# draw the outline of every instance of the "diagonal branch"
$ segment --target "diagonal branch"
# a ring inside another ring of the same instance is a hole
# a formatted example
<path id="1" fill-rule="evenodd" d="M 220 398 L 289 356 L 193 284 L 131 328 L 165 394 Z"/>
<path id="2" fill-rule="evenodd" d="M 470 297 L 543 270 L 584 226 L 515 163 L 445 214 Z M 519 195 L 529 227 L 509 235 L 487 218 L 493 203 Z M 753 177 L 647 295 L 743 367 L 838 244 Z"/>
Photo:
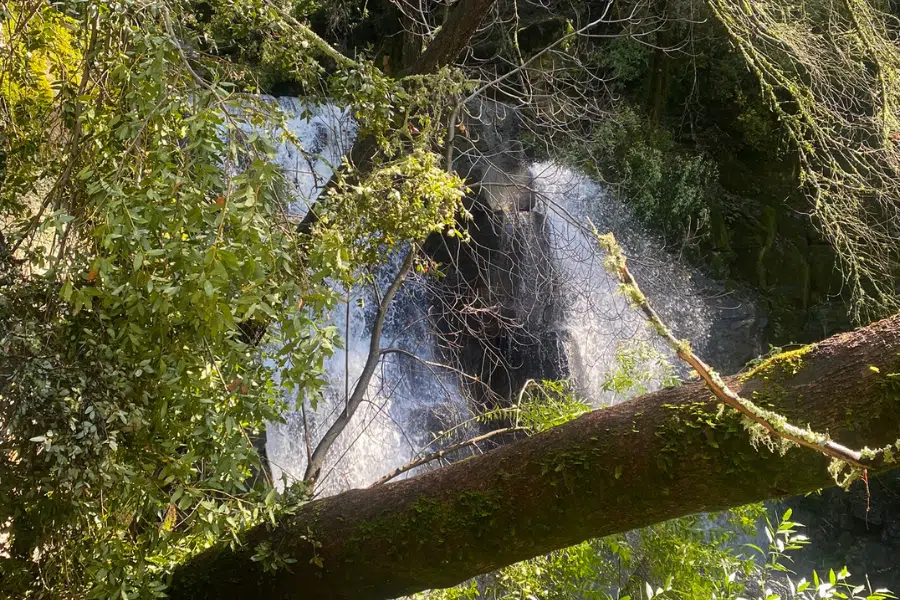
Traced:
<path id="1" fill-rule="evenodd" d="M 497 0 L 457 0 L 455 7 L 448 19 L 441 27 L 437 35 L 413 63 L 406 68 L 404 75 L 418 75 L 436 72 L 443 66 L 453 63 L 468 45 L 484 18 L 494 5 Z"/>
<path id="2" fill-rule="evenodd" d="M 264 3 L 298 31 L 303 37 L 305 41 L 321 54 L 331 59 L 339 66 L 343 68 L 358 68 L 359 64 L 355 61 L 337 50 L 307 26 L 301 23 L 289 13 L 277 6 L 270 0 L 263 0 Z"/>
<path id="3" fill-rule="evenodd" d="M 848 465 L 860 473 L 876 466 L 874 452 L 865 457 L 862 452 L 851 449 L 830 440 L 827 435 L 793 425 L 776 413 L 762 408 L 733 391 L 716 372 L 692 351 L 687 341 L 677 339 L 652 307 L 627 266 L 625 257 L 612 234 L 600 235 L 594 227 L 595 234 L 608 256 L 606 266 L 618 277 L 629 300 L 639 307 L 658 334 L 667 342 L 677 355 L 694 369 L 720 402 L 736 410 L 751 422 L 761 427 L 770 435 L 819 452 Z"/>
<path id="4" fill-rule="evenodd" d="M 370 381 L 375 372 L 381 357 L 380 345 L 384 323 L 394 297 L 409 273 L 414 262 L 418 249 L 413 245 L 408 252 L 398 272 L 381 300 L 372 329 L 368 356 L 360 376 L 347 402 L 344 410 L 326 432 L 311 455 L 304 476 L 304 481 L 314 483 L 320 473 L 328 452 L 345 428 L 363 400 Z"/>
<path id="5" fill-rule="evenodd" d="M 443 25 L 435 38 L 415 61 L 405 69 L 404 76 L 423 75 L 434 73 L 454 61 L 468 44 L 484 17 L 494 5 L 497 0 L 458 0 L 448 19 Z M 369 136 L 357 140 L 350 152 L 349 161 L 362 176 L 372 168 L 377 149 L 374 138 Z M 315 201 L 297 226 L 298 234 L 308 235 L 319 220 Z M 333 177 L 321 192 L 320 197 L 324 196 L 337 179 Z M 448 149 L 448 156 L 452 156 L 452 150 Z"/>
<path id="6" fill-rule="evenodd" d="M 527 428 L 514 426 L 495 430 L 489 432 L 452 445 L 421 457 L 402 466 L 373 483 L 371 487 L 377 486 L 385 483 L 396 477 L 417 467 L 439 459 L 457 450 L 470 446 L 474 446 L 481 442 L 502 434 L 528 430 Z"/>

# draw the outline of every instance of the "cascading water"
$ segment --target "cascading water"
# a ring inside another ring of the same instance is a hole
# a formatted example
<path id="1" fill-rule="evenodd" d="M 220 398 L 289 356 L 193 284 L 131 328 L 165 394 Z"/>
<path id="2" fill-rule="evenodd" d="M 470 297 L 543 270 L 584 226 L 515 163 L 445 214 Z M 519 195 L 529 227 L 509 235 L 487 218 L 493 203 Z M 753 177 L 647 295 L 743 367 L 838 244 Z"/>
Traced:
<path id="1" fill-rule="evenodd" d="M 348 109 L 331 104 L 311 106 L 297 98 L 281 97 L 271 100 L 277 103 L 285 118 L 285 128 L 294 135 L 300 143 L 299 149 L 291 140 L 282 141 L 276 149 L 276 159 L 294 190 L 294 201 L 289 208 L 294 216 L 302 217 L 330 179 L 334 170 L 349 152 L 356 137 L 357 127 Z"/>
<path id="2" fill-rule="evenodd" d="M 463 420 L 469 413 L 454 375 L 430 365 L 440 360 L 428 323 L 427 308 L 420 280 L 412 275 L 398 293 L 388 312 L 381 341 L 384 358 L 367 388 L 365 399 L 328 455 L 318 483 L 318 492 L 328 494 L 366 485 L 411 460 L 416 452 L 432 441 L 430 434 L 444 423 Z M 353 288 L 346 295 L 346 300 L 334 309 L 331 319 L 345 341 L 345 348 L 337 350 L 326 363 L 328 384 L 316 411 L 307 403 L 287 414 L 284 423 L 272 423 L 267 429 L 267 453 L 275 481 L 302 479 L 309 453 L 344 408 L 348 394 L 352 392 L 369 354 L 370 336 L 378 299 L 393 279 L 400 263 L 396 261 L 379 268 L 372 285 Z M 291 208 L 294 215 L 301 217 L 332 175 L 332 169 L 348 152 L 357 130 L 347 111 L 331 105 L 310 108 L 295 98 L 279 98 L 278 104 L 288 117 L 288 126 L 301 143 L 302 151 L 289 141 L 278 146 L 277 159 L 294 189 L 296 200 Z"/>
<path id="3" fill-rule="evenodd" d="M 603 210 L 610 202 L 606 190 L 583 176 L 553 164 L 544 164 L 533 167 L 534 186 L 539 196 L 539 203 L 548 218 L 548 233 L 553 263 L 560 273 L 558 278 L 564 305 L 558 327 L 564 341 L 570 375 L 578 391 L 594 405 L 605 405 L 620 400 L 619 395 L 606 385 L 612 365 L 616 364 L 617 355 L 625 344 L 645 343 L 664 356 L 671 354 L 647 328 L 645 319 L 634 310 L 623 296 L 617 293 L 620 284 L 603 266 L 603 256 L 598 253 L 596 241 L 588 223 L 589 217 L 602 233 L 609 230 L 609 219 Z M 698 319 L 702 327 L 706 319 Z M 644 370 L 652 365 L 641 365 Z M 661 377 L 650 377 L 654 382 Z"/>
<path id="4" fill-rule="evenodd" d="M 591 227 L 595 226 L 600 233 L 613 232 L 628 257 L 630 268 L 654 307 L 677 335 L 686 339 L 717 368 L 734 370 L 757 353 L 753 340 L 731 340 L 725 354 L 711 343 L 720 332 L 738 329 L 743 336 L 755 317 L 752 305 L 739 302 L 714 289 L 712 282 L 698 280 L 700 275 L 678 262 L 641 230 L 625 206 L 611 195 L 608 189 L 585 176 L 553 163 L 543 163 L 532 166 L 533 188 L 537 197 L 536 204 L 547 216 L 552 261 L 559 274 L 560 297 L 564 304 L 558 328 L 564 340 L 570 372 L 578 390 L 595 406 L 607 405 L 624 398 L 606 385 L 620 349 L 646 344 L 683 374 L 682 368 L 671 349 L 649 328 L 646 321 L 618 291 L 619 283 L 606 269 Z M 666 375 L 667 368 L 651 355 L 635 370 L 648 373 L 645 390 L 655 389 Z"/>
<path id="5" fill-rule="evenodd" d="M 331 450 L 319 479 L 319 492 L 327 494 L 367 485 L 412 460 L 417 452 L 431 441 L 430 433 L 442 428 L 443 424 L 464 419 L 469 412 L 453 374 L 427 365 L 439 361 L 425 311 L 421 287 L 413 279 L 395 298 L 387 317 L 381 343 L 384 356 L 366 391 L 365 399 Z M 267 431 L 267 451 L 275 479 L 284 475 L 290 480 L 302 478 L 307 462 L 307 455 L 344 408 L 368 357 L 371 331 L 377 299 L 372 289 L 356 289 L 349 296 L 349 309 L 346 301 L 335 308 L 332 318 L 345 340 L 345 349 L 338 350 L 326 363 L 328 384 L 316 411 L 308 405 L 287 415 L 285 424 L 272 424 Z M 391 283 L 397 264 L 379 270 L 375 284 L 381 293 Z"/>
<path id="6" fill-rule="evenodd" d="M 618 286 L 604 268 L 594 240 L 586 226 L 589 217 L 600 231 L 613 231 L 623 244 L 646 294 L 673 328 L 702 351 L 714 349 L 710 342 L 722 330 L 737 330 L 733 323 L 744 325 L 753 318 L 752 306 L 729 312 L 725 302 L 710 301 L 708 291 L 696 282 L 696 276 L 638 232 L 623 205 L 614 201 L 605 188 L 576 173 L 552 164 L 538 164 L 530 169 L 537 200 L 526 208 L 544 213 L 539 226 L 516 243 L 534 245 L 551 272 L 542 284 L 551 286 L 549 320 L 561 340 L 562 352 L 538 344 L 536 352 L 566 363 L 558 371 L 570 374 L 581 394 L 597 407 L 621 399 L 603 385 L 615 365 L 617 350 L 626 341 L 643 340 L 662 349 L 642 318 L 617 292 Z M 441 431 L 472 416 L 458 373 L 436 365 L 448 362 L 446 347 L 440 345 L 426 276 L 413 276 L 404 284 L 389 311 L 380 348 L 387 351 L 366 391 L 365 400 L 330 452 L 319 480 L 319 493 L 329 494 L 369 484 L 412 459 Z M 267 451 L 275 478 L 302 478 L 309 451 L 342 410 L 368 355 L 371 329 L 378 299 L 394 277 L 399 264 L 395 261 L 380 268 L 373 284 L 349 290 L 346 302 L 335 309 L 331 319 L 347 342 L 327 363 L 329 387 L 315 412 L 308 405 L 287 415 L 285 424 L 271 424 L 267 433 Z M 298 99 L 283 98 L 278 101 L 305 151 L 285 142 L 277 155 L 296 191 L 295 213 L 301 216 L 331 175 L 331 168 L 348 150 L 356 130 L 346 111 L 330 105 L 308 110 Z M 513 286 L 514 293 L 547 296 L 546 288 Z M 509 211 L 505 228 L 524 223 L 518 206 Z M 530 307 L 520 319 L 532 319 L 533 297 L 512 301 Z M 720 369 L 733 366 L 718 352 L 709 360 Z M 748 359 L 756 350 L 745 343 L 742 350 Z M 530 264 L 516 276 L 528 279 Z M 528 377 L 529 364 L 517 365 Z M 747 360 L 738 356 L 731 363 Z"/>

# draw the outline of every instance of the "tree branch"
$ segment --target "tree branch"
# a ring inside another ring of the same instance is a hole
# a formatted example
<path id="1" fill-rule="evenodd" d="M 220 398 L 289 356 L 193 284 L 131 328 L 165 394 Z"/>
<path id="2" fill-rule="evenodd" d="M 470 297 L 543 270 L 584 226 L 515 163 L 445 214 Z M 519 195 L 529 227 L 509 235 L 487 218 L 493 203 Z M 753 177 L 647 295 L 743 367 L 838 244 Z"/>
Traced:
<path id="1" fill-rule="evenodd" d="M 434 73 L 444 66 L 453 62 L 467 45 L 477 30 L 478 26 L 497 0 L 458 0 L 448 19 L 443 25 L 435 38 L 421 55 L 404 71 L 404 76 L 423 75 Z M 350 161 L 360 173 L 365 173 L 371 169 L 377 148 L 373 137 L 363 137 L 356 142 L 350 152 Z M 302 235 L 308 235 L 319 219 L 314 202 L 298 225 L 297 231 Z M 333 177 L 321 193 L 325 194 L 335 178 Z M 448 150 L 448 157 L 452 157 L 452 150 Z"/>
<path id="2" fill-rule="evenodd" d="M 304 40 L 320 53 L 330 58 L 339 66 L 345 68 L 358 68 L 359 64 L 334 48 L 307 26 L 301 23 L 291 15 L 277 6 L 270 0 L 263 0 L 265 4 L 281 16 L 284 20 L 292 25 L 303 36 Z"/>
<path id="3" fill-rule="evenodd" d="M 406 68 L 404 75 L 418 75 L 436 72 L 443 66 L 453 63 L 468 45 L 484 18 L 494 5 L 497 0 L 457 0 L 453 10 L 449 17 L 442 25 L 437 35 L 413 63 Z"/>
<path id="4" fill-rule="evenodd" d="M 398 476 L 415 468 L 441 458 L 451 453 L 468 446 L 473 446 L 480 442 L 502 434 L 521 431 L 525 431 L 527 428 L 519 427 L 508 427 L 486 433 L 431 453 L 408 463 L 400 467 L 373 483 L 371 487 L 383 484 Z"/>
<path id="5" fill-rule="evenodd" d="M 418 249 L 414 245 L 408 252 L 403 263 L 382 299 L 376 315 L 371 334 L 369 352 L 361 374 L 355 385 L 353 392 L 347 400 L 345 408 L 321 439 L 310 457 L 303 480 L 312 485 L 318 477 L 328 452 L 338 437 L 346 427 L 364 398 L 366 391 L 382 355 L 380 349 L 381 337 L 387 314 L 394 297 L 411 269 Z"/>
<path id="6" fill-rule="evenodd" d="M 788 422 L 780 415 L 762 408 L 733 391 L 714 370 L 695 354 L 686 340 L 678 340 L 652 307 L 628 268 L 624 254 L 612 234 L 600 235 L 591 224 L 598 239 L 608 255 L 607 266 L 620 281 L 629 300 L 639 307 L 658 334 L 662 337 L 678 356 L 693 368 L 717 398 L 724 404 L 734 409 L 751 422 L 760 426 L 770 435 L 816 451 L 843 462 L 860 472 L 877 466 L 875 459 L 884 460 L 871 451 L 866 459 L 860 451 L 853 450 L 830 440 L 828 436 L 809 429 L 804 429 Z"/>

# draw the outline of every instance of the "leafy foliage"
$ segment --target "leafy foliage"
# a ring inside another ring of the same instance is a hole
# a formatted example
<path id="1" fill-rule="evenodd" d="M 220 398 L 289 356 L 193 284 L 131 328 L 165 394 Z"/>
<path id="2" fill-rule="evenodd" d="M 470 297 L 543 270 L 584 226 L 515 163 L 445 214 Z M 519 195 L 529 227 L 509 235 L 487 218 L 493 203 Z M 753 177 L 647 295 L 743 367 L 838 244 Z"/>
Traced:
<path id="1" fill-rule="evenodd" d="M 688 152 L 678 147 L 664 130 L 656 128 L 630 108 L 622 108 L 615 113 L 610 120 L 598 126 L 593 135 L 590 152 L 599 176 L 613 184 L 640 220 L 658 232 L 670 243 L 696 243 L 709 234 L 710 207 L 717 192 L 718 171 L 715 162 L 705 154 Z"/>
<path id="2" fill-rule="evenodd" d="M 639 341 L 626 341 L 619 344 L 616 350 L 616 368 L 606 376 L 601 385 L 602 390 L 614 392 L 618 395 L 638 395 L 646 393 L 656 386 L 671 387 L 680 384 L 674 369 L 666 357 L 647 342 Z"/>
<path id="3" fill-rule="evenodd" d="M 530 434 L 541 432 L 574 419 L 590 411 L 591 407 L 573 393 L 570 382 L 564 381 L 544 380 L 540 381 L 529 380 L 523 387 L 516 401 L 512 406 L 492 409 L 476 416 L 473 420 L 482 423 L 511 423 Z"/>
<path id="4" fill-rule="evenodd" d="M 314 394 L 321 384 L 322 363 L 334 333 L 320 324 L 331 291 L 303 277 L 298 246 L 285 219 L 280 174 L 271 162 L 271 140 L 246 134 L 235 114 L 246 109 L 247 100 L 213 83 L 205 82 L 183 61 L 179 43 L 164 33 L 172 27 L 168 7 L 156 4 L 139 18 L 136 4 L 120 12 L 100 4 L 69 7 L 84 24 L 79 43 L 86 60 L 81 81 L 64 82 L 52 100 L 64 116 L 47 126 L 60 129 L 62 152 L 9 153 L 2 205 L 20 208 L 8 243 L 18 246 L 21 259 L 6 255 L 10 275 L 2 296 L 2 411 L 3 435 L 2 521 L 9 524 L 12 553 L 2 564 L 5 593 L 16 595 L 75 593 L 89 589 L 92 597 L 160 596 L 164 568 L 184 555 L 256 522 L 276 508 L 275 496 L 251 441 L 265 420 L 276 420 L 283 403 L 274 376 Z M 250 346 L 245 331 L 260 320 L 273 322 L 262 353 Z M 256 106 L 258 120 L 268 107 Z"/>
<path id="5" fill-rule="evenodd" d="M 322 79 L 324 62 L 336 54 L 277 5 L 251 0 L 215 3 L 207 21 L 186 2 L 123 2 L 4 3 L 0 30 L 4 48 L 0 92 L 3 234 L 0 240 L 0 520 L 4 542 L 0 560 L 0 596 L 21 598 L 42 597 L 150 598 L 163 596 L 165 573 L 189 554 L 221 540 L 235 542 L 240 531 L 272 515 L 304 492 L 279 497 L 254 444 L 265 422 L 278 420 L 288 397 L 315 400 L 324 384 L 323 363 L 339 340 L 324 318 L 337 299 L 331 283 L 356 277 L 375 256 L 371 247 L 412 242 L 452 221 L 461 196 L 461 183 L 438 168 L 436 127 L 416 142 L 416 151 L 375 172 L 371 190 L 339 188 L 329 198 L 324 221 L 342 225 L 300 237 L 290 216 L 288 186 L 274 160 L 275 143 L 292 139 L 277 108 L 259 97 L 251 68 L 198 51 L 220 46 L 221 36 L 238 30 L 258 36 L 246 55 L 261 56 L 280 48 L 279 66 L 303 81 L 317 81 L 381 118 L 361 119 L 361 128 L 378 133 L 383 148 L 407 148 L 395 131 L 398 108 L 376 88 L 346 88 L 337 80 Z M 369 220 L 351 226 L 350 206 L 369 197 Z M 288 566 L 289 560 L 260 548 L 259 557 L 274 568 Z"/>
<path id="6" fill-rule="evenodd" d="M 0 117 L 4 123 L 0 133 L 0 178 L 6 179 L 6 185 L 15 185 L 17 177 L 29 178 L 30 171 L 7 173 L 8 163 L 20 154 L 34 154 L 45 156 L 52 146 L 52 138 L 38 136 L 44 121 L 50 117 L 55 90 L 71 92 L 80 75 L 78 67 L 81 60 L 81 45 L 75 21 L 48 5 L 5 3 L 0 6 L 0 44 L 5 56 L 0 74 Z"/>
<path id="7" fill-rule="evenodd" d="M 330 191 L 321 206 L 320 230 L 330 230 L 359 241 L 353 255 L 348 256 L 348 264 L 373 263 L 383 258 L 401 242 L 411 240 L 421 242 L 430 233 L 445 232 L 451 235 L 464 236 L 453 227 L 456 214 L 461 211 L 464 187 L 461 178 L 441 168 L 437 154 L 420 150 L 412 152 L 371 174 L 354 184 L 347 182 L 345 175 L 339 175 L 339 181 Z"/>
<path id="8" fill-rule="evenodd" d="M 869 586 L 851 584 L 848 579 L 850 574 L 845 567 L 836 572 L 830 569 L 827 578 L 821 578 L 817 572 L 813 570 L 811 582 L 804 578 L 795 581 L 794 574 L 784 562 L 790 561 L 790 553 L 808 544 L 806 537 L 796 531 L 804 525 L 790 521 L 792 514 L 789 508 L 782 516 L 779 522 L 773 525 L 767 517 L 765 531 L 769 542 L 768 549 L 764 550 L 752 543 L 747 546 L 758 552 L 763 563 L 757 570 L 756 590 L 760 600 L 781 600 L 785 598 L 811 599 L 818 598 L 838 598 L 858 600 L 882 600 L 896 597 L 887 590 L 883 589 L 874 590 Z M 772 591 L 777 584 L 779 591 Z"/>
<path id="9" fill-rule="evenodd" d="M 486 577 L 446 590 L 435 590 L 416 596 L 425 600 L 560 600 L 574 598 L 589 600 L 666 600 L 708 598 L 720 600 L 774 600 L 827 598 L 861 600 L 886 600 L 895 597 L 890 591 L 852 583 L 847 569 L 831 570 L 823 577 L 813 570 L 810 580 L 796 577 L 787 565 L 791 554 L 809 542 L 797 532 L 800 524 L 790 521 L 790 510 L 773 526 L 766 517 L 766 532 L 769 542 L 766 550 L 752 543 L 745 546 L 759 553 L 759 561 L 752 560 L 739 551 L 737 531 L 754 532 L 763 511 L 760 506 L 747 506 L 721 518 L 698 516 L 680 519 L 632 533 L 587 542 L 534 559 L 512 565 Z"/>

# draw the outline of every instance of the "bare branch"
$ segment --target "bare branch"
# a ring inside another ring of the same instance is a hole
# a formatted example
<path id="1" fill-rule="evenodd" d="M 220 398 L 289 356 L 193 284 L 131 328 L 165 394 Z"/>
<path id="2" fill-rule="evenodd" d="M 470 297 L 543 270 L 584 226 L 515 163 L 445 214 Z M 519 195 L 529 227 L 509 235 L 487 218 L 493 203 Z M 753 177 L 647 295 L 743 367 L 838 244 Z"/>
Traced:
<path id="1" fill-rule="evenodd" d="M 382 333 L 387 314 L 394 297 L 411 269 L 418 249 L 414 246 L 409 250 L 403 263 L 383 297 L 378 309 L 371 333 L 369 352 L 361 374 L 346 404 L 344 411 L 327 430 L 310 457 L 304 476 L 304 481 L 314 483 L 320 472 L 328 452 L 338 437 L 346 427 L 364 398 L 365 393 L 382 355 L 380 348 Z"/>
<path id="2" fill-rule="evenodd" d="M 598 239 L 609 255 L 608 266 L 619 278 L 629 299 L 639 307 L 659 335 L 670 345 L 677 355 L 694 369 L 720 402 L 736 410 L 747 419 L 765 429 L 770 435 L 816 451 L 843 462 L 862 472 L 877 465 L 871 459 L 877 456 L 864 457 L 863 453 L 846 447 L 830 440 L 827 435 L 793 425 L 777 414 L 757 406 L 751 401 L 742 397 L 730 388 L 723 379 L 694 353 L 686 341 L 677 339 L 661 319 L 640 290 L 636 281 L 627 266 L 625 257 L 611 234 L 597 235 Z"/>
<path id="3" fill-rule="evenodd" d="M 480 442 L 502 434 L 521 431 L 525 431 L 527 428 L 519 427 L 508 427 L 493 431 L 447 447 L 424 456 L 398 468 L 383 477 L 374 483 L 370 487 L 381 485 L 394 478 L 417 467 L 441 458 L 448 454 L 469 446 L 473 446 Z"/>

